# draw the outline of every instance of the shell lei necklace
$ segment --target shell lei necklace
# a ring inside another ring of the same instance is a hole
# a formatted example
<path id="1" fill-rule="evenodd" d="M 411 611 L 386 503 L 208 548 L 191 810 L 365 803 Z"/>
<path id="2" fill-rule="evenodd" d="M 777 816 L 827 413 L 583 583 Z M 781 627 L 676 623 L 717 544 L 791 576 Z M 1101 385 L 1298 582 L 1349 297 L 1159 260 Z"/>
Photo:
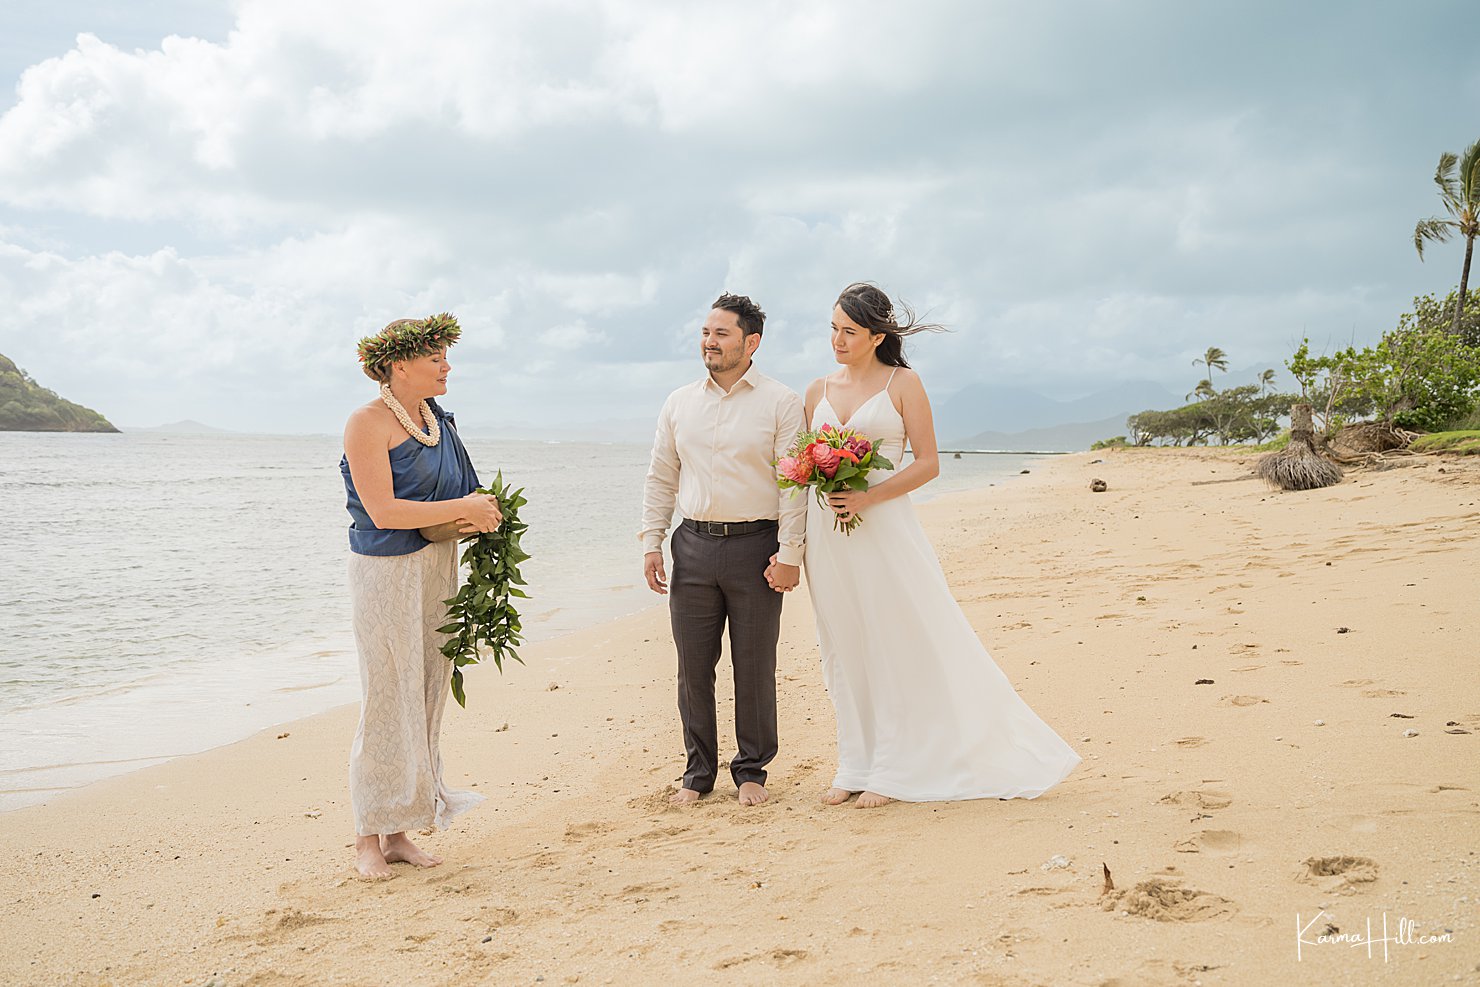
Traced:
<path id="1" fill-rule="evenodd" d="M 392 412 L 410 436 L 424 446 L 435 447 L 441 438 L 439 425 L 427 402 L 423 399 L 419 404 L 419 409 L 426 428 L 425 433 L 413 423 L 407 411 L 395 397 L 388 384 L 382 383 L 380 389 L 380 395 L 383 402 Z"/>

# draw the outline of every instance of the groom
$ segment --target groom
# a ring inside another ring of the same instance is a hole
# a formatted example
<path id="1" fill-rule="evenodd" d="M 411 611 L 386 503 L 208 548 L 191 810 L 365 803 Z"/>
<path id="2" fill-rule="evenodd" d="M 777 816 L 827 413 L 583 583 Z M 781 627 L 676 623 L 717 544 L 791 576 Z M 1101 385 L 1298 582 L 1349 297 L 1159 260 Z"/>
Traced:
<path id="1" fill-rule="evenodd" d="M 725 626 L 728 622 L 734 680 L 737 755 L 729 764 L 742 806 L 767 802 L 765 767 L 777 754 L 776 651 L 784 593 L 798 585 L 808 502 L 779 489 L 772 464 L 785 453 L 804 424 L 803 401 L 787 387 L 757 371 L 751 359 L 761 343 L 765 314 L 749 297 L 724 293 L 714 302 L 701 331 L 701 355 L 708 374 L 670 394 L 660 413 L 644 494 L 641 537 L 646 580 L 653 592 L 670 596 L 670 616 L 678 657 L 678 702 L 688 760 L 681 787 L 670 799 L 675 804 L 693 803 L 713 789 L 718 772 L 715 678 Z M 682 519 L 672 536 L 673 574 L 669 583 L 661 545 L 677 506 Z"/>

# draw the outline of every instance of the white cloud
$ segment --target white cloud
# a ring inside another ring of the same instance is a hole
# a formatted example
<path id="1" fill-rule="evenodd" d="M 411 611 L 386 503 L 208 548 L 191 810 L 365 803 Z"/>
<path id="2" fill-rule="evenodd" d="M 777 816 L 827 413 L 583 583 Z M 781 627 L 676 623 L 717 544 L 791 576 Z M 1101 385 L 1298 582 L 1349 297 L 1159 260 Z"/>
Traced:
<path id="1" fill-rule="evenodd" d="M 794 385 L 830 368 L 825 322 L 839 288 L 868 278 L 958 331 L 917 340 L 910 349 L 937 394 L 995 375 L 1057 392 L 1084 390 L 1106 374 L 1180 382 L 1191 355 L 1218 344 L 1240 361 L 1275 363 L 1302 333 L 1373 336 L 1419 291 L 1442 290 L 1451 275 L 1415 263 L 1402 225 L 1433 210 L 1427 179 L 1438 150 L 1467 142 L 1430 98 L 1426 73 L 1438 73 L 1429 21 L 1406 13 L 1367 40 L 1410 71 L 1379 80 L 1353 68 L 1363 40 L 1349 38 L 1342 59 L 1300 42 L 1330 29 L 1317 14 L 1253 5 L 1219 44 L 1188 46 L 1208 12 L 1168 20 L 1156 5 L 1064 10 L 979 2 L 660 5 L 632 0 L 527 4 L 240 1 L 234 28 L 217 41 L 167 36 L 154 49 L 125 49 L 90 35 L 27 70 L 0 124 L 0 285 L 14 302 L 0 312 L 0 349 L 55 388 L 129 423 L 190 416 L 234 427 L 334 429 L 363 386 L 350 356 L 356 338 L 395 317 L 452 309 L 467 329 L 457 355 L 464 421 L 638 416 L 667 389 L 699 372 L 692 341 L 706 303 L 721 289 L 750 293 L 770 312 L 763 362 Z M 1386 158 L 1399 116 L 1421 163 Z M 1405 114 L 1373 115 L 1366 103 L 1422 93 Z"/>

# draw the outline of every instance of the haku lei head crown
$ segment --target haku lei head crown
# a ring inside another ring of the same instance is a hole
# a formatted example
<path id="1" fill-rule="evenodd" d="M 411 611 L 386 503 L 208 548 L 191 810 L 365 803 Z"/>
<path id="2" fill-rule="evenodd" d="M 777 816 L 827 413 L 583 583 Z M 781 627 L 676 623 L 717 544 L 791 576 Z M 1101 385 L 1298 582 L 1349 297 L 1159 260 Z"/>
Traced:
<path id="1" fill-rule="evenodd" d="M 460 338 L 461 330 L 455 316 L 450 313 L 441 313 L 421 319 L 400 319 L 392 322 L 378 333 L 361 339 L 358 344 L 358 356 L 365 374 L 372 379 L 385 382 L 393 363 L 425 355 L 451 346 Z"/>

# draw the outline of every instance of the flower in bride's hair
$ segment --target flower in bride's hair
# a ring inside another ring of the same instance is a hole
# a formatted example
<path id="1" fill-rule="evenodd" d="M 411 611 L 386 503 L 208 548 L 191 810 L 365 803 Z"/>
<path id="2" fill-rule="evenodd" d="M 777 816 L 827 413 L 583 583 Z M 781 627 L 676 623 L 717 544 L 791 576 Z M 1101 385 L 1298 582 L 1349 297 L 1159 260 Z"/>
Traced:
<path id="1" fill-rule="evenodd" d="M 818 441 L 808 448 L 818 470 L 827 478 L 832 478 L 836 472 L 841 461 L 837 450 L 833 448 L 824 441 Z"/>

